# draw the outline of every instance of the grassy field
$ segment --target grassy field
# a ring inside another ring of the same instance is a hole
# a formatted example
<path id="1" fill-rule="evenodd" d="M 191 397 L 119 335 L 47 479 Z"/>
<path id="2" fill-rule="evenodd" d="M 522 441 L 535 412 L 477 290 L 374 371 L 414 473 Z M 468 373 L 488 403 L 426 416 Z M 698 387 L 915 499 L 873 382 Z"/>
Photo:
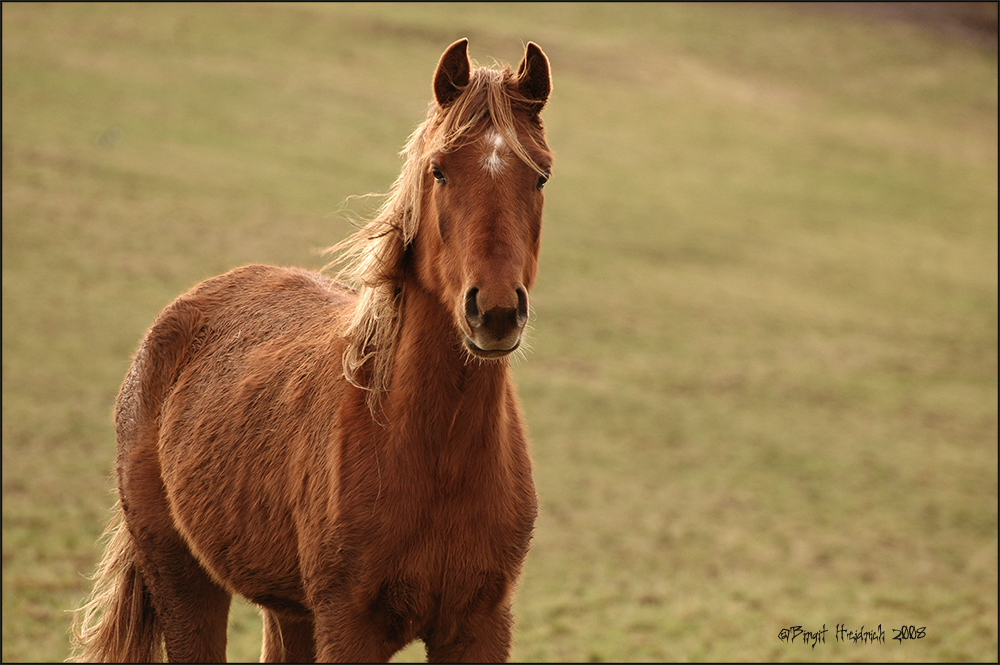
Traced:
<path id="1" fill-rule="evenodd" d="M 321 250 L 347 235 L 347 197 L 388 188 L 401 164 L 396 153 L 426 110 L 436 58 L 453 39 L 469 36 L 474 59 L 517 62 L 528 39 L 540 43 L 551 59 L 555 88 L 545 119 L 557 160 L 548 192 L 541 270 L 534 293 L 531 351 L 514 369 L 532 436 L 541 514 L 517 599 L 517 661 L 695 660 L 996 661 L 998 657 L 997 274 L 997 55 L 915 25 L 779 6 L 649 5 L 44 5 L 3 3 L 3 660 L 58 661 L 68 656 L 69 611 L 85 596 L 113 495 L 112 403 L 139 339 L 160 309 L 199 280 L 249 262 L 322 267 Z M 257 660 L 261 625 L 252 606 L 236 604 L 228 649 L 234 660 Z M 778 640 L 782 627 L 829 631 L 815 648 Z M 850 631 L 882 627 L 884 644 L 838 640 L 838 624 Z M 903 625 L 925 627 L 923 639 L 893 641 Z M 418 644 L 396 660 L 422 659 Z"/>

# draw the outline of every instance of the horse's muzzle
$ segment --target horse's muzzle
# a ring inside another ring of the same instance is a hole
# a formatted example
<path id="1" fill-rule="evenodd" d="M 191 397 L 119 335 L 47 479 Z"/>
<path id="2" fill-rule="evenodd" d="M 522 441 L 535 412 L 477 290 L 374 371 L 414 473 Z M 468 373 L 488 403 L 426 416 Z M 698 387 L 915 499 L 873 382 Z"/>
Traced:
<path id="1" fill-rule="evenodd" d="M 515 289 L 516 303 L 513 297 L 508 304 L 491 306 L 484 302 L 479 288 L 473 287 L 467 291 L 464 306 L 464 315 L 469 331 L 465 336 L 465 345 L 470 352 L 479 357 L 488 358 L 499 358 L 507 355 L 519 347 L 522 335 L 528 319 L 528 298 L 525 289 L 519 286 Z"/>

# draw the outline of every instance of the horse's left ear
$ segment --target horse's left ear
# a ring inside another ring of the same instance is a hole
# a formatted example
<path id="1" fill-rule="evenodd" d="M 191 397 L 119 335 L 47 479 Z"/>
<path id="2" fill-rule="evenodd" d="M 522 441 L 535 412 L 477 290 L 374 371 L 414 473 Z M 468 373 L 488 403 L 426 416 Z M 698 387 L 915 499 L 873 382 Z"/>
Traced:
<path id="1" fill-rule="evenodd" d="M 539 104 L 539 111 L 546 102 L 551 91 L 551 84 L 549 62 L 542 49 L 530 41 L 526 47 L 525 55 L 518 68 L 517 75 L 517 81 L 518 89 L 525 98 Z"/>

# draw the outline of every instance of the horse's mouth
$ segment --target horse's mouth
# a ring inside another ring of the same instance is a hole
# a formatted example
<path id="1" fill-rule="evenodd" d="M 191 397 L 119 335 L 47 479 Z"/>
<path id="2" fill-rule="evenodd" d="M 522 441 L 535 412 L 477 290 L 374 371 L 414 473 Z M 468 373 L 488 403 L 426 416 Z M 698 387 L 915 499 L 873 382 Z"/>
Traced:
<path id="1" fill-rule="evenodd" d="M 474 355 L 480 358 L 487 359 L 498 359 L 506 356 L 515 351 L 520 345 L 522 339 L 518 339 L 513 346 L 507 349 L 492 349 L 488 350 L 478 347 L 469 336 L 464 335 L 464 342 L 467 349 Z"/>

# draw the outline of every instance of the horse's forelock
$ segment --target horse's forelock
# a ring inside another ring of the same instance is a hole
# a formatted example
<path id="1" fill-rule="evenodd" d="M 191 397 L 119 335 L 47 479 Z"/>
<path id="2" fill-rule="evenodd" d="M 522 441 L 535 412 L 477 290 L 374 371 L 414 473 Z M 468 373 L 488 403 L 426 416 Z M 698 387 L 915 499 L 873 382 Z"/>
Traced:
<path id="1" fill-rule="evenodd" d="M 447 152 L 458 148 L 478 138 L 484 129 L 483 119 L 488 118 L 490 124 L 521 159 L 541 174 L 545 170 L 535 162 L 518 137 L 515 119 L 515 108 L 531 109 L 540 108 L 539 104 L 524 97 L 520 92 L 510 68 L 506 66 L 501 69 L 476 68 L 473 72 L 469 83 L 456 100 L 445 109 L 433 102 L 427 123 L 432 126 L 433 136 L 425 147 L 424 159 L 432 152 Z"/>

